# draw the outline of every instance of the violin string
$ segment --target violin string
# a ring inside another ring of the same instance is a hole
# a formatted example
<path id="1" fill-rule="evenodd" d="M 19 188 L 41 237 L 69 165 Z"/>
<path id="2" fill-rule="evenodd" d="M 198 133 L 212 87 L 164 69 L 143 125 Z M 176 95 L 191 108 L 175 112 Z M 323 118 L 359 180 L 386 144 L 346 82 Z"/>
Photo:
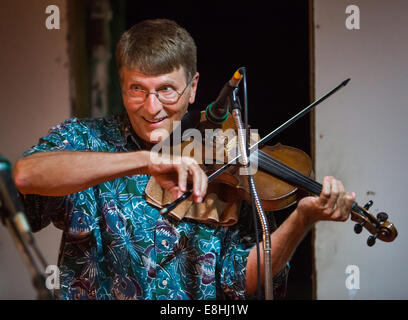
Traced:
<path id="1" fill-rule="evenodd" d="M 312 192 L 316 194 L 319 194 L 321 190 L 318 185 L 316 185 L 312 182 L 306 178 L 298 175 L 297 173 L 290 170 L 286 167 L 280 165 L 275 162 L 271 161 L 268 158 L 265 163 L 269 166 L 273 165 L 275 168 L 279 170 L 279 172 L 290 176 L 288 177 L 292 177 L 292 179 L 290 179 L 286 182 L 294 184 L 296 187 L 300 187 Z M 262 160 L 260 161 L 264 161 L 266 160 Z"/>
<path id="2" fill-rule="evenodd" d="M 266 161 L 265 162 L 270 165 L 273 165 L 279 169 L 284 173 L 294 177 L 295 182 L 299 183 L 299 186 L 317 194 L 320 194 L 322 186 L 317 182 L 303 175 L 297 171 L 289 167 L 261 151 L 260 153 L 262 161 Z"/>
<path id="3" fill-rule="evenodd" d="M 279 170 L 280 172 L 294 178 L 291 181 L 298 185 L 295 186 L 301 187 L 318 195 L 321 193 L 322 185 L 315 181 L 303 175 L 297 171 L 287 166 L 260 150 L 258 150 L 258 160 L 262 166 L 263 163 L 265 166 L 264 170 L 268 170 L 268 167 L 272 166 Z"/>
<path id="4" fill-rule="evenodd" d="M 308 191 L 310 191 L 317 195 L 321 193 L 322 189 L 322 185 L 316 181 L 309 178 L 305 176 L 275 159 L 270 156 L 262 151 L 259 151 L 259 158 L 264 165 L 269 166 L 274 166 L 278 168 L 282 172 L 287 174 L 291 174 L 294 176 L 294 180 L 297 180 L 298 182 L 295 181 L 296 186 L 302 187 Z M 353 202 L 352 209 L 354 213 L 367 218 L 370 219 L 370 222 L 376 222 L 374 218 L 364 212 L 358 204 L 357 202 Z"/>
<path id="5" fill-rule="evenodd" d="M 308 177 L 303 175 L 295 170 L 279 162 L 275 159 L 267 158 L 268 163 L 271 163 L 276 166 L 276 164 L 281 171 L 282 169 L 284 173 L 288 174 L 293 176 L 295 181 L 294 182 L 300 184 L 296 186 L 301 187 L 318 195 L 320 194 L 322 187 L 319 183 L 313 180 Z"/>
<path id="6" fill-rule="evenodd" d="M 318 196 L 321 192 L 322 188 L 321 184 L 305 176 L 268 155 L 262 151 L 258 149 L 258 159 L 261 163 L 265 165 L 265 171 L 268 167 L 273 166 L 279 169 L 281 173 L 291 175 L 293 176 L 293 181 L 295 186 L 300 187 L 312 192 Z M 371 224 L 378 223 L 374 217 L 369 214 L 367 215 L 356 202 L 353 202 L 352 208 L 352 212 L 369 220 Z M 256 157 L 257 155 L 254 153 Z"/>

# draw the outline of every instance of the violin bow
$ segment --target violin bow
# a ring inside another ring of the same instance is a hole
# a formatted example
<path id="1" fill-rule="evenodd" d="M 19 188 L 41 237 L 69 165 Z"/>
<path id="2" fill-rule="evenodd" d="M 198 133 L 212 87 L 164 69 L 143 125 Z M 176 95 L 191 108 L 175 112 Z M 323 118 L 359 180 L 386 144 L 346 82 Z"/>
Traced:
<path id="1" fill-rule="evenodd" d="M 326 100 L 329 97 L 339 90 L 347 85 L 350 80 L 350 77 L 342 82 L 334 88 L 322 96 L 288 120 L 268 134 L 263 138 L 254 144 L 248 149 L 251 151 L 259 145 L 264 144 L 270 140 L 293 123 L 301 118 L 319 104 Z M 165 214 L 173 210 L 182 202 L 192 195 L 192 191 L 190 190 L 184 193 L 178 198 L 171 203 L 168 204 L 160 210 L 160 214 Z M 216 177 L 223 172 L 238 160 L 241 156 L 240 154 L 223 166 L 211 174 L 208 178 L 208 182 L 210 182 Z"/>
<path id="2" fill-rule="evenodd" d="M 393 223 L 388 221 L 388 215 L 384 212 L 379 212 L 375 218 L 368 210 L 374 202 L 370 201 L 362 207 L 360 206 L 354 201 L 351 211 L 351 220 L 356 222 L 354 229 L 355 233 L 360 233 L 364 227 L 371 234 L 367 240 L 367 246 L 373 246 L 377 238 L 386 242 L 391 242 L 397 237 L 398 233 Z M 325 100 L 348 83 L 351 79 L 347 79 L 307 107 L 291 118 L 250 147 L 248 151 L 254 151 L 254 148 L 261 144 L 264 144 L 290 125 L 302 117 L 313 108 Z M 164 214 L 174 209 L 179 204 L 193 194 L 192 191 L 187 191 L 180 197 L 160 210 L 160 213 Z M 242 156 L 238 155 L 233 159 L 210 175 L 207 180 L 210 182 L 216 177 L 223 172 L 238 160 Z M 313 180 L 310 181 L 317 185 L 315 193 L 319 194 L 322 186 Z"/>

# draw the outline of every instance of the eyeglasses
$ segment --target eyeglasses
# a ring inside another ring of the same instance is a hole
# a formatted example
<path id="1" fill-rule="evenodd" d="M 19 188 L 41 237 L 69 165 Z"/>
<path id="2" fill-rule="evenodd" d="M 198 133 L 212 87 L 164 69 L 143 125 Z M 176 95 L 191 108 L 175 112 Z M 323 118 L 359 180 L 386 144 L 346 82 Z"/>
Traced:
<path id="1" fill-rule="evenodd" d="M 145 90 L 134 87 L 124 91 L 123 92 L 127 94 L 128 98 L 133 102 L 138 103 L 144 103 L 147 99 L 150 94 L 154 94 L 161 103 L 169 105 L 177 103 L 189 85 L 192 83 L 193 79 L 188 82 L 185 88 L 181 92 L 175 91 L 172 87 L 168 86 L 164 86 L 164 87 L 155 92 L 149 92 Z"/>

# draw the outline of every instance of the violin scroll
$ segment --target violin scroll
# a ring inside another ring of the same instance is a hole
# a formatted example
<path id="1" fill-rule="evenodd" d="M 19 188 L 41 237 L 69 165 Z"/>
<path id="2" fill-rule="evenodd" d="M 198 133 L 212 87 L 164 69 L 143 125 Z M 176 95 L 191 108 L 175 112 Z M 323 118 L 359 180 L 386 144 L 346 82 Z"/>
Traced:
<path id="1" fill-rule="evenodd" d="M 354 231 L 358 234 L 361 233 L 363 227 L 368 230 L 371 234 L 367 240 L 367 245 L 371 247 L 375 244 L 377 238 L 386 242 L 391 242 L 397 237 L 398 233 L 393 223 L 388 221 L 388 215 L 384 212 L 379 212 L 375 218 L 368 210 L 372 205 L 374 201 L 370 201 L 361 208 L 356 202 L 352 205 L 351 220 L 357 222 L 354 227 Z"/>

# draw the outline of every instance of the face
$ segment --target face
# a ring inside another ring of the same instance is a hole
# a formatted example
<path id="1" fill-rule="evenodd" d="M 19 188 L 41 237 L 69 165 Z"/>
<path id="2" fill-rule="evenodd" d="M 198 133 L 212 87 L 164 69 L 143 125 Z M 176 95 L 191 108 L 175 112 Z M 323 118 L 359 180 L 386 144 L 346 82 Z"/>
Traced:
<path id="1" fill-rule="evenodd" d="M 136 69 L 128 69 L 124 66 L 121 70 L 121 81 L 123 102 L 128 114 L 130 121 L 135 132 L 140 138 L 149 143 L 157 143 L 162 139 L 153 137 L 158 133 L 151 135 L 154 131 L 159 129 L 170 134 L 173 129 L 173 121 L 181 121 L 187 111 L 188 105 L 194 102 L 199 76 L 197 72 L 192 81 L 187 87 L 187 80 L 183 67 L 170 73 L 156 76 L 152 76 L 144 75 Z M 127 89 L 135 88 L 152 93 L 171 88 L 180 93 L 186 88 L 184 92 L 177 103 L 169 105 L 164 104 L 158 100 L 157 96 L 153 94 L 148 95 L 144 103 L 135 103 L 127 94 Z"/>

